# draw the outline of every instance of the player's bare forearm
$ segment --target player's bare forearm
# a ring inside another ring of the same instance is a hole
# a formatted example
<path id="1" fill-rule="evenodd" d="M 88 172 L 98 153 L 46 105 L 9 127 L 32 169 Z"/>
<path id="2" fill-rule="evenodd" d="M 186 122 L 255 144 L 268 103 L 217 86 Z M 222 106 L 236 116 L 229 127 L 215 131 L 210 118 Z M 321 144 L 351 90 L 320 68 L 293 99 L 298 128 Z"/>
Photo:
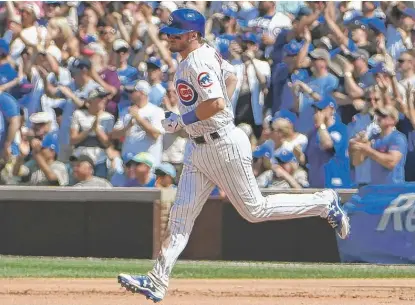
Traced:
<path id="1" fill-rule="evenodd" d="M 217 99 L 212 99 L 204 101 L 204 102 L 199 104 L 195 110 L 197 118 L 200 120 L 205 120 L 215 115 L 221 111 L 225 109 L 225 100 L 222 98 L 215 98 Z"/>

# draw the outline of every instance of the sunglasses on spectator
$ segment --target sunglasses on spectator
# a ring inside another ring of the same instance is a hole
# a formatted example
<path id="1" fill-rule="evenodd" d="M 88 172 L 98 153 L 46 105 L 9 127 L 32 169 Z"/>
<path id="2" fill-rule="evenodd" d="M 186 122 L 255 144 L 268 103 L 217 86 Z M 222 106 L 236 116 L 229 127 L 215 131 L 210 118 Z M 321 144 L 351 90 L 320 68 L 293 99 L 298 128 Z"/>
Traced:
<path id="1" fill-rule="evenodd" d="M 128 48 L 122 48 L 120 49 L 119 49 L 115 52 L 118 53 L 127 53 L 128 52 Z"/>
<path id="2" fill-rule="evenodd" d="M 399 64 L 400 63 L 403 63 L 407 61 L 411 61 L 411 59 L 398 59 Z"/>
<path id="3" fill-rule="evenodd" d="M 115 30 L 114 29 L 110 29 L 112 30 L 106 31 L 104 30 L 100 31 L 101 36 L 102 35 L 109 34 L 115 34 Z"/>
<path id="4" fill-rule="evenodd" d="M 59 3 L 46 3 L 47 6 L 54 7 L 59 7 L 62 5 Z"/>

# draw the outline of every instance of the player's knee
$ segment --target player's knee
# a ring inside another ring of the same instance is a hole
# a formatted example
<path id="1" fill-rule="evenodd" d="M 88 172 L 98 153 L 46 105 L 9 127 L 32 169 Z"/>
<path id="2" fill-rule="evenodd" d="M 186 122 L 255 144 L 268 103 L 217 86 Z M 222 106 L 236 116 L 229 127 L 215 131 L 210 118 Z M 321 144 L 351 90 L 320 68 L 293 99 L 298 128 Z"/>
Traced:
<path id="1" fill-rule="evenodd" d="M 242 217 L 246 220 L 251 223 L 255 223 L 262 222 L 263 220 L 261 214 L 256 211 L 252 209 L 244 209 L 244 210 L 241 214 Z"/>

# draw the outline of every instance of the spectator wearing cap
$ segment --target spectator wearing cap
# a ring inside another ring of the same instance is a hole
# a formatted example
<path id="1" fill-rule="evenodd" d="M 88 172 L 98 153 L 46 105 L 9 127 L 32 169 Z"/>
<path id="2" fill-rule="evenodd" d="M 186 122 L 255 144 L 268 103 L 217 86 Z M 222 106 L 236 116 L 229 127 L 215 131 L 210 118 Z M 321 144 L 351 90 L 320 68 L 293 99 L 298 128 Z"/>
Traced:
<path id="1" fill-rule="evenodd" d="M 286 189 L 291 188 L 296 189 L 300 189 L 309 187 L 307 173 L 304 169 L 300 167 L 297 161 L 293 152 L 288 150 L 282 149 L 277 152 L 274 156 L 277 163 L 273 165 L 272 171 L 273 173 L 273 178 L 271 183 L 267 188 L 274 189 Z"/>
<path id="2" fill-rule="evenodd" d="M 61 57 L 63 62 L 66 62 L 72 57 L 76 58 L 80 56 L 80 46 L 79 42 L 74 33 L 69 23 L 67 18 L 63 17 L 56 17 L 51 19 L 48 23 L 47 31 L 50 38 L 59 49 L 60 49 L 62 53 Z"/>
<path id="3" fill-rule="evenodd" d="M 377 54 L 377 48 L 376 44 L 369 42 L 369 26 L 366 19 L 365 19 L 360 16 L 358 16 L 349 21 L 346 25 L 351 36 L 346 35 L 340 28 L 331 15 L 328 8 L 325 11 L 325 19 L 331 31 L 335 36 L 339 43 L 340 49 L 347 50 L 351 52 L 355 52 L 358 47 L 365 50 L 371 55 Z M 327 7 L 334 6 L 334 2 L 328 2 Z"/>
<path id="4" fill-rule="evenodd" d="M 51 114 L 47 112 L 37 112 L 32 114 L 29 118 L 30 124 L 31 122 L 31 127 L 29 131 L 29 135 L 30 135 L 41 140 L 50 132 L 52 131 L 52 122 L 53 118 Z"/>
<path id="5" fill-rule="evenodd" d="M 373 87 L 366 93 L 364 98 L 362 108 L 357 108 L 359 112 L 352 117 L 352 121 L 347 126 L 349 141 L 356 138 L 369 138 L 376 134 L 380 133 L 380 129 L 374 116 L 374 109 L 381 101 L 381 92 Z M 371 177 L 370 160 L 367 159 L 359 165 L 351 167 L 351 174 L 353 183 L 360 187 L 371 183 Z M 349 153 L 351 149 L 351 146 L 349 146 Z"/>
<path id="6" fill-rule="evenodd" d="M 111 95 L 109 99 L 107 100 L 106 111 L 116 116 L 118 115 L 117 103 L 118 103 L 121 95 L 120 90 L 121 84 L 115 67 L 109 65 L 109 57 L 107 52 L 105 48 L 99 43 L 93 42 L 88 45 L 84 48 L 83 52 L 89 56 L 91 63 L 91 75 L 94 81 L 95 81 Z"/>
<path id="7" fill-rule="evenodd" d="M 369 56 L 366 50 L 359 49 L 355 52 L 351 52 L 349 58 L 351 59 L 351 63 L 345 60 L 343 65 L 344 77 L 344 88 L 347 95 L 344 99 L 338 98 L 337 101 L 342 103 L 340 109 L 342 121 L 346 124 L 348 124 L 357 111 L 353 105 L 354 100 L 364 97 L 366 90 L 375 84 L 375 80 L 373 74 L 369 72 L 368 62 Z"/>
<path id="8" fill-rule="evenodd" d="M 271 72 L 268 63 L 255 58 L 258 48 L 258 42 L 254 33 L 245 33 L 242 37 L 239 50 L 232 51 L 235 59 L 231 62 L 235 68 L 238 81 L 232 99 L 235 111 L 235 124 L 246 123 L 250 124 L 254 131 L 255 136 L 259 138 L 261 134 L 263 117 L 262 116 L 262 106 L 264 103 L 264 93 L 268 84 Z"/>
<path id="9" fill-rule="evenodd" d="M 133 154 L 144 152 L 148 152 L 154 157 L 156 165 L 160 164 L 162 151 L 162 136 L 164 132 L 161 123 L 165 116 L 162 109 L 149 102 L 149 96 L 151 88 L 148 82 L 141 80 L 130 87 L 125 88 L 130 94 L 131 105 L 128 109 L 128 113 L 122 113 L 115 126 L 112 135 L 113 139 L 123 139 L 122 155 Z"/>
<path id="10" fill-rule="evenodd" d="M 51 44 L 47 49 L 38 49 L 35 64 L 37 66 L 33 66 L 31 62 L 24 61 L 25 69 L 29 72 L 28 76 L 30 77 L 33 86 L 33 90 L 30 96 L 30 101 L 25 105 L 28 115 L 30 115 L 42 109 L 42 110 L 51 114 L 53 118 L 54 113 L 53 108 L 63 104 L 65 99 L 48 96 L 45 92 L 45 87 L 50 87 L 49 83 L 53 83 L 53 85 L 70 86 L 72 79 L 71 75 L 68 69 L 62 66 L 62 53 L 56 45 Z M 56 121 L 54 118 L 52 124 L 52 129 L 57 129 Z"/>
<path id="11" fill-rule="evenodd" d="M 222 9 L 222 13 L 214 14 L 211 20 L 213 28 L 216 26 L 220 28 L 217 30 L 216 37 L 214 42 L 216 48 L 224 59 L 229 60 L 230 56 L 229 49 L 230 43 L 237 38 L 237 19 L 236 21 L 237 12 L 230 8 L 226 7 Z"/>
<path id="12" fill-rule="evenodd" d="M 313 123 L 310 119 L 314 112 L 312 107 L 315 101 L 321 100 L 330 96 L 337 89 L 339 82 L 338 78 L 329 72 L 329 68 L 332 64 L 329 52 L 324 49 L 318 48 L 309 53 L 309 54 L 312 59 L 312 71 L 313 75 L 304 82 L 300 81 L 297 81 L 293 84 L 292 89 L 295 94 L 294 110 L 298 113 L 298 119 L 296 125 L 296 129 L 303 134 L 309 133 L 313 128 Z M 300 91 L 303 95 L 299 95 Z"/>
<path id="13" fill-rule="evenodd" d="M 122 187 L 128 183 L 132 183 L 135 179 L 135 169 L 137 164 L 132 160 L 135 155 L 134 156 L 131 152 L 130 154 L 124 155 L 122 158 L 122 165 L 123 163 L 122 169 L 116 169 L 110 180 L 111 184 L 115 187 Z"/>
<path id="14" fill-rule="evenodd" d="M 175 167 L 171 164 L 166 162 L 164 162 L 155 168 L 156 181 L 155 185 L 159 188 L 176 188 L 176 187 L 174 183 L 176 176 L 176 171 Z"/>
<path id="15" fill-rule="evenodd" d="M 371 161 L 371 184 L 388 184 L 403 183 L 405 180 L 405 172 L 404 168 L 407 151 L 407 142 L 405 137 L 401 132 L 397 131 L 395 127 L 399 119 L 399 113 L 391 104 L 386 106 L 376 109 L 375 113 L 381 132 L 369 138 L 356 138 L 351 140 L 352 161 L 355 166 L 359 165 L 368 157 Z"/>
<path id="16" fill-rule="evenodd" d="M 131 161 L 136 163 L 135 172 L 135 179 L 131 181 L 126 182 L 125 187 L 156 187 L 156 177 L 152 171 L 154 164 L 154 159 L 149 153 L 143 152 L 134 156 Z"/>
<path id="17" fill-rule="evenodd" d="M 1 129 L 0 146 L 0 155 L 4 162 L 7 162 L 10 158 L 12 154 L 12 145 L 20 126 L 20 115 L 19 108 L 16 101 L 10 94 L 6 93 L 0 93 L 0 106 L 1 120 L 3 121 L 3 125 Z"/>
<path id="18" fill-rule="evenodd" d="M 162 85 L 163 75 L 162 68 L 163 64 L 162 64 L 161 60 L 155 57 L 150 57 L 147 61 L 147 77 L 148 81 L 151 86 L 151 90 L 148 97 L 150 102 L 151 103 L 157 106 L 161 106 L 163 99 L 166 94 L 166 88 Z"/>
<path id="19" fill-rule="evenodd" d="M 272 181 L 273 177 L 272 168 L 273 148 L 270 143 L 265 143 L 259 146 L 254 149 L 252 154 L 253 162 L 252 166 L 253 168 L 253 172 L 259 187 L 264 188 L 268 187 Z"/>
<path id="20" fill-rule="evenodd" d="M 377 85 L 380 89 L 382 93 L 382 98 L 385 104 L 393 104 L 399 101 L 401 105 L 406 105 L 406 95 L 405 88 L 398 82 L 394 68 L 390 65 L 383 62 L 380 62 L 368 71 L 373 74 Z"/>
<path id="21" fill-rule="evenodd" d="M 87 101 L 88 105 L 87 109 L 79 109 L 74 112 L 71 124 L 71 133 L 70 135 L 71 143 L 74 147 L 73 156 L 88 155 L 94 162 L 94 171 L 95 175 L 102 178 L 106 178 L 108 173 L 106 162 L 107 160 L 106 149 L 110 144 L 110 139 L 109 134 L 112 132 L 114 124 L 114 116 L 104 110 L 109 95 L 110 94 L 101 87 L 90 92 Z"/>
<path id="22" fill-rule="evenodd" d="M 413 49 L 413 44 L 411 34 L 415 24 L 415 9 L 407 7 L 401 10 L 397 9 L 397 6 L 395 6 L 394 13 L 389 15 L 391 22 L 387 27 L 386 40 L 386 46 L 387 52 L 391 55 L 394 60 L 397 60 L 402 52 Z"/>
<path id="23" fill-rule="evenodd" d="M 263 35 L 262 41 L 267 45 L 273 45 L 273 50 L 270 57 L 271 57 L 273 64 L 272 70 L 274 70 L 275 65 L 276 65 L 282 61 L 284 52 L 283 49 L 286 44 L 296 39 L 299 43 L 303 43 L 304 30 L 306 27 L 310 27 L 313 23 L 315 23 L 321 14 L 321 10 L 317 7 L 313 7 L 313 10 L 306 9 L 299 11 L 296 17 L 292 22 L 292 28 L 282 28 L 280 31 L 276 30 L 276 39 L 272 36 L 268 35 Z"/>
<path id="24" fill-rule="evenodd" d="M 30 185 L 64 186 L 68 185 L 69 179 L 67 170 L 65 164 L 56 160 L 59 152 L 59 145 L 57 133 L 48 133 L 42 141 L 36 138 L 33 139 L 29 142 L 22 143 L 20 147 L 20 154 L 16 161 L 13 171 L 14 176 L 21 174 L 21 181 L 26 182 Z M 23 163 L 31 151 L 33 159 Z"/>
<path id="25" fill-rule="evenodd" d="M 91 157 L 87 155 L 81 155 L 77 157 L 73 156 L 71 159 L 72 162 L 74 162 L 73 173 L 74 178 L 78 181 L 73 187 L 100 188 L 112 188 L 112 185 L 105 179 L 95 176 L 94 177 L 94 172 L 95 164 Z"/>
<path id="26" fill-rule="evenodd" d="M 118 77 L 122 86 L 130 84 L 138 79 L 138 72 L 137 68 L 133 67 L 128 64 L 128 60 L 130 53 L 130 45 L 125 40 L 121 39 L 116 39 L 113 44 L 113 50 L 116 54 L 116 64 Z"/>
<path id="27" fill-rule="evenodd" d="M 310 187 L 315 188 L 333 187 L 336 188 L 348 188 L 351 186 L 350 167 L 348 153 L 348 142 L 347 127 L 339 121 L 335 120 L 336 104 L 335 99 L 329 96 L 325 96 L 322 100 L 312 104 L 315 110 L 314 121 L 315 126 L 308 138 L 308 144 L 304 154 L 297 154 L 297 160 L 304 165 L 307 163 Z"/>
<path id="28" fill-rule="evenodd" d="M 415 67 L 414 56 L 412 52 L 406 51 L 401 53 L 397 62 L 397 70 L 399 73 L 399 83 L 405 87 L 406 88 L 409 86 L 415 87 L 415 73 L 414 69 Z"/>
<path id="29" fill-rule="evenodd" d="M 13 2 L 6 2 L 9 20 L 16 21 L 11 26 L 11 30 L 13 33 L 13 41 L 10 46 L 10 56 L 15 61 L 17 60 L 25 48 L 35 47 L 45 41 L 46 35 L 47 33 L 46 28 L 37 26 L 36 22 L 40 17 L 40 10 L 37 4 L 31 3 L 25 3 L 21 8 L 20 12 L 21 16 L 18 16 L 15 8 Z"/>
<path id="30" fill-rule="evenodd" d="M 91 62 L 85 58 L 75 58 L 69 66 L 73 80 L 68 87 L 54 83 L 47 79 L 45 89 L 46 94 L 50 97 L 55 98 L 62 98 L 65 100 L 58 106 L 63 109 L 62 125 L 60 126 L 59 133 L 60 148 L 63 160 L 67 161 L 71 154 L 70 141 L 70 131 L 73 113 L 77 109 L 85 106 L 85 101 L 90 93 L 100 86 L 91 77 L 89 72 L 91 69 Z"/>
<path id="31" fill-rule="evenodd" d="M 292 83 L 299 81 L 306 82 L 310 76 L 310 74 L 307 68 L 310 64 L 309 60 L 307 56 L 308 52 L 312 47 L 311 42 L 311 36 L 307 27 L 305 30 L 304 40 L 300 42 L 296 40 L 291 41 L 283 47 L 284 52 L 283 58 L 283 62 L 277 65 L 272 74 L 272 91 L 270 87 L 269 95 L 272 95 L 272 113 L 274 113 L 281 109 L 292 109 L 294 106 L 294 98 L 293 93 L 290 87 Z"/>

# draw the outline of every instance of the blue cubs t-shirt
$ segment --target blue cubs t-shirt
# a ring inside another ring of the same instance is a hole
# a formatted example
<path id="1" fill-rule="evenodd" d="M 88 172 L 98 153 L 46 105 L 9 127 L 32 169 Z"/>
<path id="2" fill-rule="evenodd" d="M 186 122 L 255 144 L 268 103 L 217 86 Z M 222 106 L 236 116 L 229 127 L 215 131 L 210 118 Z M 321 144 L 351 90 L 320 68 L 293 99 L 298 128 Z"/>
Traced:
<path id="1" fill-rule="evenodd" d="M 373 184 L 392 184 L 401 183 L 405 181 L 405 170 L 404 168 L 406 160 L 407 148 L 407 141 L 405 137 L 401 132 L 395 130 L 388 135 L 383 137 L 379 134 L 375 135 L 369 139 L 372 140 L 372 148 L 380 152 L 385 153 L 393 151 L 399 151 L 402 155 L 402 157 L 396 166 L 391 170 L 386 168 L 379 163 L 371 159 L 371 176 Z"/>
<path id="2" fill-rule="evenodd" d="M 307 164 L 309 176 L 310 187 L 318 188 L 331 187 L 335 187 L 339 188 L 344 187 L 349 187 L 351 183 L 350 172 L 350 164 L 348 154 L 348 141 L 347 128 L 342 122 L 334 122 L 336 123 L 329 127 L 327 129 L 333 142 L 333 149 L 326 150 L 320 147 L 320 139 L 316 127 L 309 135 L 309 139 L 305 154 L 307 158 Z"/>

